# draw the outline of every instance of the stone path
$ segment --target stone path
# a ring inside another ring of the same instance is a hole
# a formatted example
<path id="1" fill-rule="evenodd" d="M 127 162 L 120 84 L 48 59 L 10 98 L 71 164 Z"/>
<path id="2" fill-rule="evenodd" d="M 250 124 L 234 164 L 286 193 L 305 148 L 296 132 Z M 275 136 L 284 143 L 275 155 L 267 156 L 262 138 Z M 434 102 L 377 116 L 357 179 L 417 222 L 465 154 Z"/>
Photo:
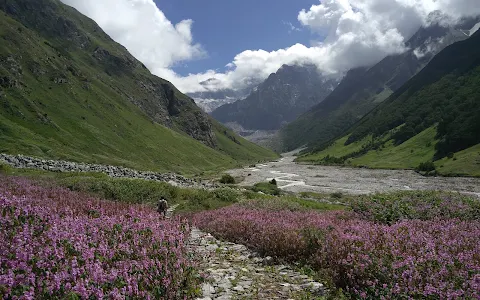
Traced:
<path id="1" fill-rule="evenodd" d="M 189 247 L 202 262 L 200 267 L 207 275 L 207 282 L 202 285 L 203 298 L 197 298 L 198 300 L 221 299 L 315 299 L 321 297 L 324 293 L 324 288 L 322 284 L 314 281 L 307 276 L 294 271 L 290 267 L 283 265 L 273 265 L 271 257 L 263 258 L 259 257 L 242 245 L 217 240 L 211 235 L 194 228 L 191 234 Z"/>
<path id="2" fill-rule="evenodd" d="M 202 289 L 203 297 L 196 300 L 231 299 L 316 299 L 321 297 L 325 291 L 324 286 L 320 283 L 316 282 L 307 276 L 294 271 L 290 267 L 283 265 L 274 265 L 271 257 L 261 258 L 243 245 L 217 240 L 211 235 L 193 227 L 189 241 L 189 249 L 200 261 L 200 270 L 207 274 L 207 282 L 203 284 Z M 168 208 L 166 217 L 171 218 L 178 204 Z"/>
<path id="3" fill-rule="evenodd" d="M 175 210 L 179 205 L 180 204 L 175 204 L 177 205 L 174 205 L 170 207 L 167 209 L 166 216 L 164 216 L 168 219 L 172 217 Z"/>

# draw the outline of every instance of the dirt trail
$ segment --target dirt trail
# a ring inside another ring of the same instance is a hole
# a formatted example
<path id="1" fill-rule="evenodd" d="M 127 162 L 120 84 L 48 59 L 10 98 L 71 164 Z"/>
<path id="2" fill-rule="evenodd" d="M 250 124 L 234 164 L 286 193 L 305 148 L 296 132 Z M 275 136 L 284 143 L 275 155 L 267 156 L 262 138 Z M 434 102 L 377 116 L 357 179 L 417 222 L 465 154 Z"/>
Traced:
<path id="1" fill-rule="evenodd" d="M 324 193 L 341 192 L 347 194 L 366 194 L 376 192 L 384 192 L 402 190 L 445 190 L 462 192 L 472 194 L 480 197 L 480 178 L 440 177 L 424 177 L 413 171 L 405 170 L 380 170 L 325 166 L 319 166 L 300 164 L 296 164 L 292 155 L 286 155 L 278 161 L 259 165 L 252 168 L 236 169 L 228 172 L 232 175 L 246 178 L 240 185 L 249 186 L 275 178 L 280 188 L 287 191 L 296 192 L 315 192 Z"/>

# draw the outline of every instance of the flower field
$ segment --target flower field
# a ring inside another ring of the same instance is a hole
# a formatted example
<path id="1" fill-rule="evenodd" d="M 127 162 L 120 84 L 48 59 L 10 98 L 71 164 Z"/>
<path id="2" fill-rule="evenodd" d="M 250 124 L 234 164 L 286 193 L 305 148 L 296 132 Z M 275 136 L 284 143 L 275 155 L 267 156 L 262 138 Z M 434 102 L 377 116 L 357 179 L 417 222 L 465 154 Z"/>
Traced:
<path id="1" fill-rule="evenodd" d="M 37 186 L 25 179 L 0 177 L 0 299 L 102 299 L 177 299 L 190 298 L 197 285 L 194 262 L 188 257 L 185 242 L 189 232 L 188 224 L 179 219 L 160 221 L 157 213 L 149 208 L 101 200 L 59 188 L 48 188 Z"/>
<path id="2" fill-rule="evenodd" d="M 263 205 L 258 206 L 236 205 L 215 211 L 199 213 L 193 218 L 197 225 L 202 229 L 224 239 L 244 244 L 263 254 L 308 264 L 318 271 L 329 276 L 335 286 L 345 290 L 356 298 L 371 299 L 480 299 L 480 220 L 474 215 L 480 212 L 474 211 L 467 201 L 448 207 L 448 214 L 432 215 L 425 219 L 404 218 L 390 224 L 372 221 L 371 216 L 379 216 L 381 211 L 390 212 L 384 207 L 391 206 L 392 201 L 385 201 L 384 205 L 378 204 L 367 213 L 368 217 L 354 212 L 326 212 L 300 211 L 269 209 Z M 436 199 L 429 202 L 433 211 L 441 211 L 445 204 L 455 200 L 439 195 L 430 195 Z M 410 201 L 408 207 L 411 216 L 416 216 L 415 210 L 422 211 L 426 206 L 418 201 Z"/>

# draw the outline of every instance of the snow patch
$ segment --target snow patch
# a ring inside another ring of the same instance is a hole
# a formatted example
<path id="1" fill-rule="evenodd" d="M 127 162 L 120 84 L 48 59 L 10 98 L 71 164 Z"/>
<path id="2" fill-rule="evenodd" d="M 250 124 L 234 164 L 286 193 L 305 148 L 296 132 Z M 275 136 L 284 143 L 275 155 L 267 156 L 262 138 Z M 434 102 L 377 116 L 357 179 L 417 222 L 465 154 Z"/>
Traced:
<path id="1" fill-rule="evenodd" d="M 470 34 L 469 35 L 471 36 L 480 29 L 480 23 L 478 23 L 470 30 Z"/>

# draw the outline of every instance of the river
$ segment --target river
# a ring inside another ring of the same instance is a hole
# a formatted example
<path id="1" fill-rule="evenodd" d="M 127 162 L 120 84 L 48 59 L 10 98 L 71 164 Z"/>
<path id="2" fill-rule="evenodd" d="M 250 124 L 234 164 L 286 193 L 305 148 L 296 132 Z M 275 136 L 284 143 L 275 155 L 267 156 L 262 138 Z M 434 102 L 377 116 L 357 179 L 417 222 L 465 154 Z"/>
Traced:
<path id="1" fill-rule="evenodd" d="M 480 197 L 480 178 L 444 177 L 425 177 L 411 170 L 382 170 L 341 167 L 298 164 L 294 162 L 295 156 L 287 154 L 277 161 L 257 165 L 253 167 L 233 170 L 227 172 L 236 177 L 246 178 L 239 185 L 244 186 L 251 186 L 256 183 L 269 181 L 275 178 L 279 187 L 283 190 L 297 193 L 302 192 L 309 192 L 328 193 L 339 192 L 347 194 L 367 194 L 377 192 L 384 192 L 404 190 L 445 190 L 466 193 Z"/>

